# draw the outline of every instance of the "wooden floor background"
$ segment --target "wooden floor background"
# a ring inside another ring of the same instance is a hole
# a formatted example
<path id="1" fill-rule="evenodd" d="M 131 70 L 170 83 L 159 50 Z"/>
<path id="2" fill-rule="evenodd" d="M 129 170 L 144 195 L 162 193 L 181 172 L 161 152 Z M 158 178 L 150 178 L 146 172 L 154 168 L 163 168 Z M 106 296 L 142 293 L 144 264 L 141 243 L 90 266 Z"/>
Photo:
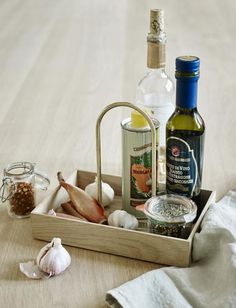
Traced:
<path id="1" fill-rule="evenodd" d="M 104 106 L 114 101 L 134 101 L 136 85 L 145 72 L 146 56 L 146 37 L 149 9 L 156 6 L 155 1 L 113 1 L 39 0 L 34 1 L 0 0 L 0 102 L 1 106 L 0 119 L 0 169 L 10 162 L 24 160 L 36 162 L 39 168 L 48 173 L 54 185 L 56 170 L 61 169 L 67 176 L 76 168 L 94 171 L 96 167 L 95 160 L 95 122 L 98 114 Z M 203 185 L 208 188 L 216 190 L 219 197 L 229 189 L 234 188 L 236 183 L 235 153 L 236 149 L 236 113 L 235 92 L 236 84 L 234 73 L 236 68 L 235 55 L 235 37 L 236 25 L 234 16 L 236 9 L 235 2 L 229 0 L 225 2 L 209 0 L 195 3 L 185 0 L 180 3 L 170 1 L 159 1 L 159 7 L 165 8 L 166 22 L 166 31 L 168 36 L 167 55 L 167 70 L 174 80 L 174 62 L 176 56 L 186 54 L 198 55 L 201 59 L 201 78 L 199 84 L 199 110 L 206 122 L 206 138 Z M 119 174 L 121 169 L 120 130 L 120 121 L 128 111 L 119 110 L 111 112 L 104 120 L 103 141 L 103 168 L 105 172 Z"/>

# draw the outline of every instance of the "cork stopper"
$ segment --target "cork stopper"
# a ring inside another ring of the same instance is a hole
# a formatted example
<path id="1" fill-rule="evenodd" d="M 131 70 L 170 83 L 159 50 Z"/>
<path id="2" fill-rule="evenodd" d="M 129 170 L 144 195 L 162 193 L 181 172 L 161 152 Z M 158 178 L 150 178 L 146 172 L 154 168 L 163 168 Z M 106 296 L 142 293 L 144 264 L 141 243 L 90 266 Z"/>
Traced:
<path id="1" fill-rule="evenodd" d="M 151 10 L 150 11 L 150 31 L 148 34 L 147 39 L 148 47 L 147 64 L 148 68 L 154 69 L 159 68 L 164 68 L 165 66 L 165 51 L 166 35 L 164 31 L 164 11 L 161 9 L 153 9 Z"/>
<path id="2" fill-rule="evenodd" d="M 164 11 L 161 9 L 154 9 L 150 10 L 150 34 L 156 34 L 158 35 L 164 32 Z"/>

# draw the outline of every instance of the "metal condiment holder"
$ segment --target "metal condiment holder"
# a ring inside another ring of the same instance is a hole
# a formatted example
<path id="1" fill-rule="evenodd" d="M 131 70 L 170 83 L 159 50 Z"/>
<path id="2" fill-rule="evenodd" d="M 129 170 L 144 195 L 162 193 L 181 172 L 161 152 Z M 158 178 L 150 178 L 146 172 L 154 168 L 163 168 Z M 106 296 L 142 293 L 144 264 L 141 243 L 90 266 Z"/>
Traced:
<path id="1" fill-rule="evenodd" d="M 152 136 L 152 197 L 156 196 L 157 173 L 156 170 L 156 130 L 152 120 L 150 116 L 144 111 L 140 108 L 133 104 L 128 102 L 116 102 L 110 104 L 105 107 L 99 115 L 97 119 L 96 126 L 96 149 L 97 171 L 97 183 L 98 199 L 99 203 L 103 206 L 102 201 L 102 190 L 101 167 L 101 137 L 100 130 L 101 122 L 105 114 L 112 109 L 119 107 L 127 107 L 137 111 L 138 112 L 146 119 L 150 127 Z"/>

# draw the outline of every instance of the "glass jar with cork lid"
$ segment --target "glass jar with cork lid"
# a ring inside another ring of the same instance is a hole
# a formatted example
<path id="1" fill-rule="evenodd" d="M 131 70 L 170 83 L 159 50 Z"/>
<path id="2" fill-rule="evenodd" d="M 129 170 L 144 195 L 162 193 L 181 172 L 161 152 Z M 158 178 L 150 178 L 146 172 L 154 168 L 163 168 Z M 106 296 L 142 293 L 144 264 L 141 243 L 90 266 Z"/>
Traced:
<path id="1" fill-rule="evenodd" d="M 40 172 L 35 170 L 35 164 L 28 162 L 17 162 L 9 164 L 4 170 L 4 174 L 3 181 L 0 191 L 1 191 L 1 198 L 2 202 L 7 202 L 9 216 L 17 218 L 22 218 L 29 217 L 31 212 L 35 207 L 35 191 L 37 188 L 45 190 L 49 187 L 50 181 L 48 177 Z"/>

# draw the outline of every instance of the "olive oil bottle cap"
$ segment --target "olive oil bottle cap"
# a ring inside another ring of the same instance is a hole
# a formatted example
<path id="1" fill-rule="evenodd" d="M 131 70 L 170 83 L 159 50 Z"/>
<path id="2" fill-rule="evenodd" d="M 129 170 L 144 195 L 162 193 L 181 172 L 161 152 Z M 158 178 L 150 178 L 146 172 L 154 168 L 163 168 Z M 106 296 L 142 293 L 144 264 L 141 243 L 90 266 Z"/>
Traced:
<path id="1" fill-rule="evenodd" d="M 176 89 L 176 105 L 182 108 L 189 109 L 196 108 L 197 104 L 197 91 L 198 89 L 197 84 L 199 77 L 200 73 L 199 69 L 200 65 L 200 59 L 195 56 L 183 56 L 176 58 L 176 69 L 175 76 L 177 80 Z"/>
<path id="2" fill-rule="evenodd" d="M 198 57 L 194 56 L 181 56 L 176 58 L 176 78 L 187 77 L 191 78 L 192 77 L 198 77 L 200 72 L 199 70 L 200 66 L 200 60 Z"/>

